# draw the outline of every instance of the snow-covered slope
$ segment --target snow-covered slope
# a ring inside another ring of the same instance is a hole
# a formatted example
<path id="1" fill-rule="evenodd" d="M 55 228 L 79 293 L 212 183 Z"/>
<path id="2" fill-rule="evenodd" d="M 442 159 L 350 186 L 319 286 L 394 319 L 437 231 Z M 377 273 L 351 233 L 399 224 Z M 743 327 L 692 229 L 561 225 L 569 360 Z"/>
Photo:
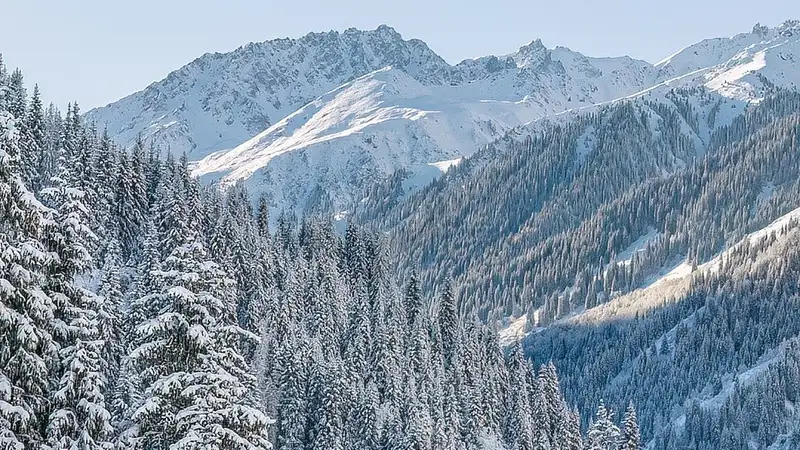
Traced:
<path id="1" fill-rule="evenodd" d="M 401 70 L 424 85 L 458 87 L 458 94 L 474 100 L 518 100 L 542 88 L 549 94 L 556 88 L 561 95 L 535 95 L 537 99 L 557 110 L 557 104 L 576 105 L 611 99 L 649 82 L 657 73 L 648 63 L 627 58 L 587 58 L 563 48 L 548 51 L 539 40 L 522 47 L 517 53 L 502 57 L 487 57 L 465 61 L 455 66 L 449 65 L 419 40 L 405 40 L 392 28 L 384 25 L 370 31 L 350 29 L 343 32 L 311 33 L 299 39 L 282 39 L 249 44 L 229 53 L 206 54 L 144 89 L 107 106 L 87 112 L 87 118 L 107 126 L 111 135 L 124 143 L 131 143 L 140 132 L 148 139 L 175 152 L 187 152 L 195 160 L 214 151 L 232 148 L 274 124 L 316 98 L 356 78 L 388 66 Z"/>
<path id="2" fill-rule="evenodd" d="M 435 163 L 463 158 L 517 125 L 567 111 L 589 110 L 600 104 L 631 97 L 663 97 L 671 87 L 696 85 L 737 102 L 757 101 L 768 83 L 794 88 L 800 78 L 795 61 L 800 53 L 800 24 L 789 21 L 775 28 L 757 27 L 752 32 L 728 38 L 707 40 L 687 48 L 654 65 L 626 57 L 594 59 L 562 47 L 548 49 L 537 39 L 511 55 L 481 57 L 451 66 L 419 40 L 405 40 L 387 25 L 368 32 L 350 29 L 343 32 L 313 33 L 299 39 L 282 39 L 248 45 L 226 54 L 207 54 L 139 92 L 86 115 L 103 126 L 119 141 L 130 144 L 139 135 L 172 152 L 187 152 L 195 164 L 195 175 L 227 184 L 245 180 L 251 188 L 272 198 L 273 208 L 304 208 L 319 201 L 341 212 L 356 197 L 361 187 L 404 167 L 413 173 L 408 185 L 416 186 L 440 173 Z"/>
<path id="3" fill-rule="evenodd" d="M 363 76 L 320 97 L 234 149 L 213 153 L 195 165 L 194 174 L 203 178 L 217 180 L 224 185 L 246 179 L 255 189 L 272 193 L 275 204 L 305 207 L 303 200 L 319 187 L 342 194 L 334 199 L 337 207 L 346 204 L 347 194 L 368 183 L 376 181 L 400 167 L 428 166 L 432 162 L 453 160 L 473 152 L 476 142 L 486 142 L 500 132 L 535 117 L 538 110 L 525 102 L 486 101 L 466 103 L 440 95 L 399 69 L 389 67 Z"/>
<path id="4" fill-rule="evenodd" d="M 686 82 L 705 87 L 726 97 L 750 101 L 758 100 L 765 78 L 769 83 L 788 88 L 796 88 L 800 83 L 800 74 L 796 65 L 800 59 L 800 21 L 792 20 L 773 28 L 756 25 L 750 33 L 739 34 L 729 38 L 708 39 L 679 51 L 656 64 L 660 72 L 659 77 L 666 79 L 690 73 L 697 74 Z"/>
<path id="5" fill-rule="evenodd" d="M 121 143 L 130 144 L 139 136 L 175 153 L 187 152 L 191 161 L 209 157 L 197 165 L 197 174 L 230 182 L 257 176 L 248 182 L 276 199 L 275 208 L 304 206 L 306 192 L 317 184 L 330 191 L 337 206 L 347 202 L 339 188 L 352 192 L 359 184 L 401 168 L 423 169 L 422 178 L 428 177 L 432 163 L 460 158 L 505 132 L 508 128 L 540 116 L 620 97 L 652 84 L 658 71 L 650 64 L 628 58 L 589 58 L 565 48 L 548 49 L 537 39 L 508 56 L 487 56 L 450 66 L 419 40 L 405 40 L 390 27 L 383 26 L 371 31 L 348 30 L 344 32 L 313 33 L 296 40 L 286 39 L 250 44 L 227 54 L 208 54 L 172 73 L 165 79 L 108 106 L 90 111 L 86 117 L 105 127 Z M 302 149 L 310 151 L 289 156 Z"/>
<path id="6" fill-rule="evenodd" d="M 208 180 L 220 181 L 223 186 L 245 179 L 253 190 L 270 193 L 275 205 L 306 207 L 303 203 L 312 192 L 331 192 L 334 208 L 345 207 L 365 184 L 378 181 L 401 167 L 409 169 L 414 175 L 409 183 L 415 184 L 414 179 L 429 180 L 448 166 L 444 163 L 468 156 L 483 145 L 509 129 L 553 111 L 554 107 L 527 97 L 517 102 L 482 98 L 482 94 L 492 90 L 496 97 L 499 91 L 494 83 L 500 80 L 513 85 L 507 78 L 517 78 L 518 73 L 459 87 L 426 86 L 399 69 L 388 67 L 366 75 L 325 94 L 234 149 L 212 154 L 196 163 L 193 174 Z"/>
<path id="7" fill-rule="evenodd" d="M 343 32 L 311 33 L 299 39 L 280 39 L 259 43 L 251 43 L 228 53 L 206 54 L 140 91 L 107 106 L 88 111 L 87 118 L 107 126 L 110 134 L 122 143 L 130 144 L 140 132 L 147 139 L 176 153 L 186 152 L 195 160 L 216 150 L 235 147 L 319 96 L 357 77 L 389 65 L 400 68 L 416 79 L 430 83 L 441 83 L 446 79 L 449 65 L 419 40 L 404 40 L 390 27 L 383 26 L 368 32 L 350 29 Z"/>

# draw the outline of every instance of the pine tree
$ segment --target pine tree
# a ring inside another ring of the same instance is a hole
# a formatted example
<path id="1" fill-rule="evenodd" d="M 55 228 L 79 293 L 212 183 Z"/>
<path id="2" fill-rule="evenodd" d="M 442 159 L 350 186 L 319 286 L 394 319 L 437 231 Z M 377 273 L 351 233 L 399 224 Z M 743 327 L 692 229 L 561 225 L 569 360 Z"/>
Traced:
<path id="1" fill-rule="evenodd" d="M 409 330 L 416 326 L 417 326 L 417 319 L 422 312 L 422 299 L 416 271 L 412 271 L 410 278 L 406 286 L 405 299 L 405 307 L 407 319 L 407 323 Z"/>
<path id="2" fill-rule="evenodd" d="M 117 165 L 116 182 L 113 216 L 117 220 L 118 240 L 120 242 L 123 258 L 128 258 L 136 254 L 139 248 L 145 212 L 141 203 L 139 194 L 144 185 L 138 185 L 134 167 L 126 152 L 119 152 Z"/>
<path id="3" fill-rule="evenodd" d="M 103 360 L 105 343 L 101 339 L 98 314 L 105 309 L 103 299 L 89 290 L 77 285 L 76 277 L 84 274 L 92 267 L 92 259 L 87 247 L 90 241 L 97 238 L 87 225 L 89 213 L 83 203 L 83 191 L 68 185 L 66 180 L 71 179 L 65 153 L 63 151 L 58 176 L 54 177 L 49 188 L 42 190 L 56 209 L 47 227 L 47 242 L 52 252 L 59 257 L 51 268 L 47 288 L 57 307 L 55 335 L 62 346 L 60 351 L 63 371 L 52 400 L 56 408 L 50 416 L 47 432 L 49 445 L 55 449 L 102 449 L 111 448 L 110 438 L 111 432 L 110 417 L 105 403 L 107 363 Z"/>
<path id="4" fill-rule="evenodd" d="M 190 237 L 186 243 L 176 247 L 165 262 L 164 270 L 152 274 L 160 279 L 161 291 L 145 297 L 144 301 L 152 301 L 164 308 L 138 325 L 136 330 L 140 344 L 131 354 L 145 387 L 145 399 L 132 416 L 141 446 L 154 449 L 186 449 L 193 448 L 224 449 L 269 449 L 267 428 L 271 421 L 253 406 L 253 390 L 256 381 L 239 349 L 241 342 L 257 340 L 254 336 L 235 325 L 235 286 L 218 265 L 208 259 L 201 243 Z"/>
<path id="5" fill-rule="evenodd" d="M 53 341 L 50 329 L 55 307 L 52 300 L 42 288 L 45 280 L 44 271 L 52 261 L 52 255 L 47 252 L 40 240 L 43 216 L 47 211 L 26 188 L 20 176 L 20 135 L 15 118 L 3 108 L 8 106 L 6 76 L 0 76 L 0 218 L 0 281 L 0 406 L 0 448 L 7 449 L 39 448 L 44 442 L 44 426 L 47 415 L 50 375 L 49 370 L 57 361 L 57 348 Z M 0 62 L 0 72 L 4 71 Z"/>
<path id="6" fill-rule="evenodd" d="M 266 238 L 269 234 L 269 208 L 266 197 L 262 195 L 260 196 L 258 201 L 256 221 L 257 223 L 257 228 L 260 234 Z"/>
<path id="7" fill-rule="evenodd" d="M 25 127 L 25 122 L 27 106 L 27 95 L 24 83 L 24 78 L 22 73 L 19 69 L 15 69 L 9 78 L 7 88 L 7 110 L 16 121 L 22 135 L 26 135 L 27 131 Z"/>
<path id="8" fill-rule="evenodd" d="M 446 285 L 439 302 L 438 319 L 439 332 L 442 348 L 444 358 L 445 368 L 449 370 L 453 370 L 459 349 L 459 327 L 455 301 L 450 284 Z"/>
<path id="9" fill-rule="evenodd" d="M 192 229 L 189 222 L 182 185 L 174 186 L 174 175 L 175 167 L 173 166 L 162 177 L 162 182 L 157 191 L 157 199 L 153 209 L 154 222 L 159 235 L 159 250 L 165 260 L 177 246 L 181 245 L 184 238 L 190 234 Z M 131 199 L 131 205 L 135 204 Z"/>
<path id="10" fill-rule="evenodd" d="M 632 403 L 630 403 L 626 410 L 623 421 L 623 429 L 620 438 L 619 450 L 640 450 L 642 447 L 641 438 L 635 409 Z"/>
<path id="11" fill-rule="evenodd" d="M 508 363 L 509 380 L 506 393 L 505 408 L 504 439 L 508 448 L 519 450 L 529 450 L 534 448 L 535 428 L 532 418 L 531 401 L 529 397 L 529 390 L 527 382 L 527 364 L 524 359 L 520 345 L 516 344 L 511 350 Z"/>
<path id="12" fill-rule="evenodd" d="M 98 312 L 98 328 L 101 339 L 104 343 L 102 354 L 106 365 L 105 372 L 107 380 L 112 381 L 119 370 L 121 358 L 125 354 L 124 347 L 129 337 L 127 331 L 123 327 L 121 317 L 124 301 L 120 277 L 120 253 L 119 246 L 116 241 L 111 239 L 106 247 L 104 263 L 101 270 L 102 276 L 98 293 L 103 298 L 102 307 Z"/>
<path id="13" fill-rule="evenodd" d="M 46 149 L 45 132 L 46 134 L 44 113 L 38 85 L 35 85 L 29 105 L 26 112 L 25 125 L 25 129 L 29 137 L 29 143 L 23 151 L 24 159 L 23 165 L 25 172 L 25 178 L 31 190 L 36 192 L 42 188 L 42 181 L 46 179 L 42 177 L 50 174 L 44 174 L 44 161 Z"/>
<path id="14" fill-rule="evenodd" d="M 616 450 L 620 435 L 619 428 L 614 424 L 613 417 L 613 413 L 606 408 L 604 403 L 601 401 L 595 416 L 588 429 L 584 446 L 584 450 Z"/>
<path id="15" fill-rule="evenodd" d="M 554 437 L 554 449 L 561 450 L 581 450 L 583 447 L 583 440 L 581 435 L 580 422 L 580 417 L 577 410 L 573 411 L 567 408 L 564 412 L 563 419 L 561 423 L 561 427 Z"/>
<path id="16" fill-rule="evenodd" d="M 59 150 L 63 145 L 64 128 L 62 115 L 55 106 L 51 103 L 48 107 L 44 115 L 44 126 L 45 130 L 44 143 L 41 148 L 40 165 L 38 172 L 38 176 L 40 183 L 38 189 L 45 187 L 46 182 L 50 180 L 57 172 L 58 156 Z"/>

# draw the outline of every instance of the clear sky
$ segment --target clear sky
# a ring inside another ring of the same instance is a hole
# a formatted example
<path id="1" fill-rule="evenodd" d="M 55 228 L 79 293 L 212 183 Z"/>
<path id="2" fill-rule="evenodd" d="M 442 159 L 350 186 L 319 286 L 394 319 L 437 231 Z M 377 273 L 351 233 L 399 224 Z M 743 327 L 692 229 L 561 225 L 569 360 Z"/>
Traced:
<path id="1" fill-rule="evenodd" d="M 562 45 L 591 56 L 627 55 L 655 62 L 682 47 L 708 37 L 728 36 L 749 31 L 756 22 L 773 26 L 787 19 L 800 19 L 800 0 L 547 0 L 281 0 L 133 0 L 0 0 L 0 51 L 9 67 L 21 67 L 29 84 L 39 83 L 46 100 L 62 105 L 77 99 L 84 110 L 109 103 L 144 87 L 206 52 L 228 51 L 249 42 L 282 37 L 299 37 L 310 31 L 342 30 L 350 27 L 372 29 L 385 22 L 407 38 L 420 38 L 449 62 L 490 54 L 506 54 L 539 37 L 547 47 Z"/>

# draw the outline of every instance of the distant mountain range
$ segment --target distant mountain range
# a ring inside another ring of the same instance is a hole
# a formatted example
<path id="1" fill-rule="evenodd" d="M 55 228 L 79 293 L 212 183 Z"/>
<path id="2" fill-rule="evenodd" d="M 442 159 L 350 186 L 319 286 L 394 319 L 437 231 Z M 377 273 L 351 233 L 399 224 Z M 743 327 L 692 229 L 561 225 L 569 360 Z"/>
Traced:
<path id="1" fill-rule="evenodd" d="M 107 128 L 110 135 L 123 144 L 131 145 L 138 135 L 167 151 L 187 154 L 194 163 L 194 173 L 206 180 L 228 184 L 244 181 L 253 192 L 266 194 L 274 210 L 323 208 L 342 215 L 361 199 L 364 190 L 400 169 L 407 169 L 405 190 L 416 189 L 482 147 L 520 125 L 570 110 L 575 114 L 607 102 L 680 86 L 699 86 L 720 96 L 747 102 L 759 101 L 765 86 L 795 87 L 800 81 L 794 67 L 800 55 L 800 22 L 790 20 L 774 28 L 756 26 L 751 32 L 728 38 L 709 39 L 688 47 L 654 65 L 627 57 L 591 58 L 563 47 L 548 49 L 538 39 L 506 56 L 487 56 L 450 65 L 420 40 L 407 40 L 385 24 L 372 31 L 349 29 L 343 32 L 311 33 L 299 39 L 281 39 L 249 44 L 229 53 L 206 54 L 136 93 L 107 106 L 89 111 L 85 117 Z"/>

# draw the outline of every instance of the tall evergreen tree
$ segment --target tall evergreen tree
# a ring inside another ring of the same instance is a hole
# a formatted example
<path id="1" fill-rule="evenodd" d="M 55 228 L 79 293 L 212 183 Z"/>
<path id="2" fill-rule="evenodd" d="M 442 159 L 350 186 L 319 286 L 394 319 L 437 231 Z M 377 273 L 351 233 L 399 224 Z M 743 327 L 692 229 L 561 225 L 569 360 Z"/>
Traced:
<path id="1" fill-rule="evenodd" d="M 589 426 L 584 444 L 584 450 L 616 450 L 620 436 L 620 432 L 613 420 L 613 413 L 606 408 L 604 403 L 601 401 L 594 418 Z"/>
<path id="2" fill-rule="evenodd" d="M 102 297 L 77 284 L 77 276 L 85 274 L 92 266 L 92 258 L 87 247 L 96 236 L 88 227 L 89 213 L 83 203 L 83 191 L 66 183 L 71 178 L 65 152 L 63 151 L 58 175 L 52 179 L 51 186 L 41 191 L 56 208 L 46 228 L 47 242 L 52 251 L 58 258 L 49 270 L 47 288 L 57 307 L 55 335 L 61 344 L 62 374 L 52 400 L 56 408 L 50 416 L 48 428 L 48 442 L 53 449 L 106 449 L 112 446 L 110 440 L 111 433 L 110 414 L 105 406 L 107 363 L 103 360 L 105 344 L 101 338 L 99 326 L 99 313 L 104 310 Z"/>
<path id="3" fill-rule="evenodd" d="M 239 349 L 241 342 L 256 339 L 235 324 L 235 289 L 233 283 L 217 265 L 208 259 L 201 243 L 191 238 L 187 242 L 175 248 L 165 262 L 165 270 L 152 274 L 161 280 L 162 291 L 146 297 L 145 301 L 152 301 L 164 307 L 156 316 L 148 318 L 137 326 L 140 344 L 132 354 L 145 388 L 145 400 L 132 416 L 140 445 L 152 449 L 182 449 L 197 448 L 220 449 L 269 449 L 267 428 L 271 421 L 254 406 L 253 391 L 255 379 Z"/>
<path id="4" fill-rule="evenodd" d="M 54 260 L 40 240 L 44 215 L 48 212 L 25 187 L 20 174 L 20 134 L 16 119 L 5 108 L 9 106 L 6 76 L 0 76 L 0 218 L 0 281 L 0 406 L 0 448 L 7 449 L 38 448 L 44 444 L 46 418 L 49 412 L 49 394 L 50 370 L 57 361 L 57 347 L 52 339 L 51 328 L 55 307 L 51 298 L 42 288 L 45 281 L 45 271 Z"/>
<path id="5" fill-rule="evenodd" d="M 641 438 L 635 409 L 632 403 L 630 403 L 626 410 L 623 420 L 623 427 L 620 438 L 619 450 L 640 450 L 642 447 Z"/>

